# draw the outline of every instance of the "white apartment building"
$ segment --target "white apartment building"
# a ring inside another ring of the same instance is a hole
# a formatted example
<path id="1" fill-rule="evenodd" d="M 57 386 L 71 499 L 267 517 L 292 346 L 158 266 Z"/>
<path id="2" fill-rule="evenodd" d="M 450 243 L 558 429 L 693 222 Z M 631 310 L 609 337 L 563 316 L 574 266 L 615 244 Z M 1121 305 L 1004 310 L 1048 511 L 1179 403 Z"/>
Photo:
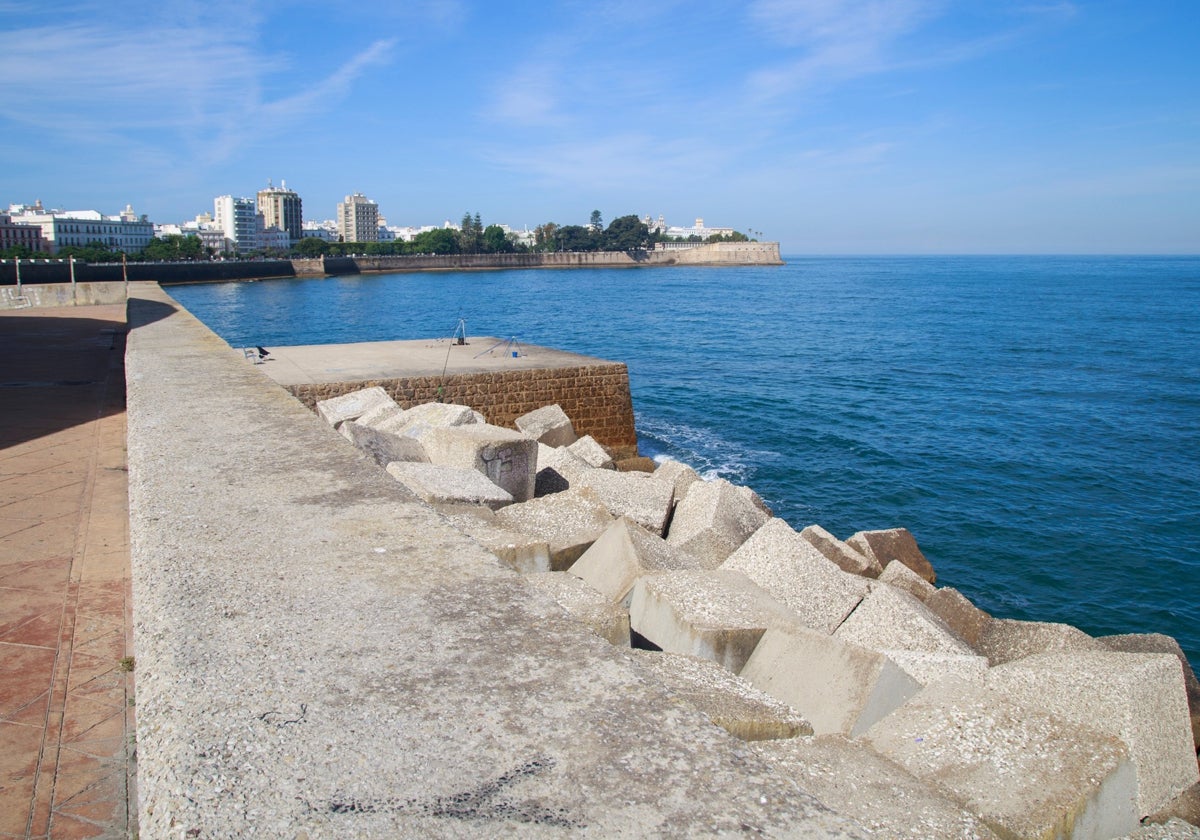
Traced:
<path id="1" fill-rule="evenodd" d="M 223 232 L 226 242 L 223 251 L 251 251 L 260 247 L 258 233 L 262 226 L 255 199 L 236 197 L 228 194 L 214 198 L 214 225 Z"/>
<path id="2" fill-rule="evenodd" d="M 344 242 L 378 242 L 379 222 L 379 212 L 377 204 L 360 193 L 346 196 L 345 201 L 337 204 L 337 223 L 339 238 Z"/>
<path id="3" fill-rule="evenodd" d="M 117 251 L 136 253 L 145 248 L 154 237 L 154 225 L 143 215 L 139 217 L 128 204 L 120 215 L 106 216 L 94 210 L 67 211 L 57 210 L 46 211 L 39 202 L 33 206 L 11 205 L 12 222 L 39 226 L 51 254 L 55 254 L 64 248 L 72 246 L 84 247 L 100 244 Z"/>

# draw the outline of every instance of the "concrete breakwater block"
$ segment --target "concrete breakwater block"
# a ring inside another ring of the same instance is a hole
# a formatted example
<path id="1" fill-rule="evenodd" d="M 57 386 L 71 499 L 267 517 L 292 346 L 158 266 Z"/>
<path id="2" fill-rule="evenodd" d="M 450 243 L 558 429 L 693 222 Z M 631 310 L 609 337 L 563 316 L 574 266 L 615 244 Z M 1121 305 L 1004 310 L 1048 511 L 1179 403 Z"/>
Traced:
<path id="1" fill-rule="evenodd" d="M 711 568 L 717 567 L 770 518 L 731 483 L 721 478 L 693 484 L 685 496 L 676 506 L 667 537 L 669 542 L 686 550 L 699 558 Z"/>
<path id="2" fill-rule="evenodd" d="M 510 493 L 515 501 L 522 502 L 534 498 L 537 443 L 512 430 L 486 424 L 471 423 L 447 428 L 434 428 L 421 439 L 430 463 L 446 466 L 476 469 L 493 483 Z"/>
<path id="3" fill-rule="evenodd" d="M 381 428 L 399 433 L 423 442 L 433 430 L 484 424 L 482 417 L 467 406 L 443 403 L 423 403 L 406 410 L 400 417 L 388 421 Z"/>
<path id="4" fill-rule="evenodd" d="M 814 524 L 806 527 L 800 532 L 801 536 L 815 547 L 828 559 L 834 563 L 845 572 L 869 578 L 878 578 L 883 571 L 877 560 L 868 557 L 837 538 L 831 533 L 819 525 Z"/>
<path id="5" fill-rule="evenodd" d="M 937 588 L 902 563 L 890 563 L 878 576 L 878 580 L 906 592 L 924 603 L 936 590 Z"/>
<path id="6" fill-rule="evenodd" d="M 495 510 L 514 503 L 510 493 L 494 484 L 478 471 L 470 468 L 449 467 L 427 463 L 391 462 L 386 465 L 387 472 L 421 499 L 433 506 L 462 503 L 482 506 Z"/>
<path id="7" fill-rule="evenodd" d="M 626 648 L 630 647 L 630 623 L 628 611 L 605 598 L 580 579 L 566 572 L 550 572 L 525 576 L 530 585 L 551 597 L 573 618 L 586 626 L 594 633 L 615 646 Z"/>
<path id="8" fill-rule="evenodd" d="M 552 447 L 566 447 L 576 442 L 578 438 L 570 419 L 558 404 L 552 404 L 535 410 L 515 419 L 514 424 L 519 431 L 545 445 Z"/>
<path id="9" fill-rule="evenodd" d="M 872 589 L 834 633 L 840 640 L 878 651 L 891 650 L 907 650 L 970 656 L 976 653 L 921 602 L 905 591 L 881 582 L 876 582 L 870 585 Z"/>
<path id="10" fill-rule="evenodd" d="M 577 476 L 572 485 L 592 488 L 613 515 L 626 517 L 658 536 L 663 536 L 673 507 L 674 485 L 644 473 L 623 473 L 605 469 L 588 469 Z"/>
<path id="11" fill-rule="evenodd" d="M 1151 824 L 1145 825 L 1127 835 L 1123 840 L 1200 840 L 1200 828 L 1176 818 L 1172 818 L 1161 824 Z"/>
<path id="12" fill-rule="evenodd" d="M 1042 712 L 1017 705 L 980 686 L 945 679 L 927 687 L 875 725 L 862 737 L 877 751 L 953 799 L 1003 837 L 1036 840 L 1047 838 L 1115 838 L 1138 828 L 1136 771 L 1121 740 Z"/>
<path id="13" fill-rule="evenodd" d="M 804 626 L 830 635 L 845 619 L 868 593 L 867 579 L 845 573 L 782 519 L 772 517 L 723 562 L 720 568 L 741 572 L 793 611 Z"/>
<path id="14" fill-rule="evenodd" d="M 1137 805 L 1139 818 L 1156 812 L 1200 779 L 1192 737 L 1182 668 L 1176 656 L 1164 653 L 1127 653 L 1107 652 L 1063 652 L 1039 654 L 992 668 L 986 676 L 986 687 L 1022 707 L 1047 711 L 1057 717 L 1104 733 L 1124 742 L 1137 771 Z"/>
<path id="15" fill-rule="evenodd" d="M 667 459 L 658 465 L 654 472 L 655 477 L 673 484 L 675 491 L 674 496 L 676 503 L 682 499 L 692 485 L 703 480 L 693 468 L 674 459 Z"/>
<path id="16" fill-rule="evenodd" d="M 336 428 L 344 421 L 356 419 L 372 409 L 382 406 L 398 406 L 382 387 L 374 386 L 355 391 L 344 395 L 317 402 L 316 407 L 318 415 L 330 425 Z"/>
<path id="17" fill-rule="evenodd" d="M 1124 652 L 1151 653 L 1170 653 L 1178 658 L 1183 670 L 1194 741 L 1195 745 L 1200 749 L 1200 684 L 1191 666 L 1177 641 L 1173 638 L 1164 634 L 1127 634 L 1101 637 L 1097 640 L 1110 650 Z"/>
<path id="18" fill-rule="evenodd" d="M 901 562 L 931 584 L 936 583 L 936 575 L 932 566 L 920 550 L 913 535 L 905 528 L 889 529 L 857 532 L 846 541 L 848 545 L 870 558 L 876 560 L 882 568 L 886 569 L 887 565 L 894 561 Z"/>
<path id="19" fill-rule="evenodd" d="M 922 687 L 941 680 L 951 678 L 982 685 L 989 666 L 986 657 L 974 655 L 890 649 L 880 652 L 884 655 L 916 680 Z"/>
<path id="20" fill-rule="evenodd" d="M 367 425 L 357 420 L 347 420 L 340 425 L 339 432 L 355 446 L 370 456 L 381 466 L 394 462 L 428 463 L 429 460 L 421 443 L 414 438 L 375 426 Z"/>
<path id="21" fill-rule="evenodd" d="M 447 519 L 454 528 L 469 537 L 495 556 L 506 565 L 518 572 L 529 574 L 550 572 L 550 547 L 545 540 L 530 536 L 500 525 L 493 512 L 489 508 L 477 507 L 467 513 L 455 513 L 447 515 Z"/>
<path id="22" fill-rule="evenodd" d="M 543 496 L 569 489 L 572 483 L 584 472 L 594 468 L 566 447 L 550 447 L 539 442 L 537 449 L 537 471 L 535 485 L 535 496 Z"/>
<path id="23" fill-rule="evenodd" d="M 575 488 L 506 507 L 497 512 L 498 523 L 503 526 L 545 541 L 549 545 L 551 569 L 555 571 L 566 571 L 600 536 L 614 519 L 595 492 L 587 488 Z"/>
<path id="24" fill-rule="evenodd" d="M 627 606 L 635 583 L 639 577 L 661 571 L 701 568 L 700 561 L 627 519 L 618 517 L 570 567 L 570 573 L 582 579 L 612 602 Z"/>
<path id="25" fill-rule="evenodd" d="M 633 654 L 638 663 L 664 684 L 669 691 L 706 715 L 712 722 L 744 741 L 757 741 L 775 739 L 789 739 L 813 733 L 811 724 L 791 707 L 760 691 L 711 660 L 676 653 L 633 650 Z"/>
<path id="26" fill-rule="evenodd" d="M 993 666 L 1040 653 L 1055 651 L 1097 651 L 1106 649 L 1102 643 L 1071 625 L 1056 623 L 993 618 L 985 623 L 975 645 L 976 651 L 987 658 Z"/>
<path id="27" fill-rule="evenodd" d="M 984 823 L 935 788 L 915 777 L 901 766 L 881 756 L 865 744 L 839 735 L 823 735 L 811 738 L 764 741 L 754 745 L 755 752 L 813 796 L 852 814 L 874 837 L 921 840 L 999 840 L 998 836 Z"/>
<path id="28" fill-rule="evenodd" d="M 630 600 L 631 628 L 645 639 L 665 651 L 695 655 L 715 661 L 734 673 L 739 673 L 768 627 L 793 625 L 796 620 L 792 612 L 739 572 L 724 570 L 681 570 L 664 572 L 640 578 L 635 585 Z"/>
<path id="29" fill-rule="evenodd" d="M 384 430 L 392 430 L 392 426 L 400 423 L 405 411 L 395 402 L 388 404 L 381 404 L 365 412 L 354 421 L 363 425 Z"/>
<path id="30" fill-rule="evenodd" d="M 571 453 L 585 462 L 592 468 L 615 470 L 615 463 L 606 449 L 588 434 L 567 447 Z"/>
<path id="31" fill-rule="evenodd" d="M 794 708 L 810 721 L 816 734 L 834 733 L 857 736 L 920 691 L 920 684 L 885 656 L 806 628 L 794 626 L 789 628 L 768 628 L 739 674 L 751 684 Z"/>
<path id="32" fill-rule="evenodd" d="M 924 600 L 926 607 L 945 622 L 956 634 L 974 648 L 977 649 L 983 633 L 992 620 L 990 615 L 977 607 L 960 592 L 952 587 L 942 587 L 937 589 Z"/>

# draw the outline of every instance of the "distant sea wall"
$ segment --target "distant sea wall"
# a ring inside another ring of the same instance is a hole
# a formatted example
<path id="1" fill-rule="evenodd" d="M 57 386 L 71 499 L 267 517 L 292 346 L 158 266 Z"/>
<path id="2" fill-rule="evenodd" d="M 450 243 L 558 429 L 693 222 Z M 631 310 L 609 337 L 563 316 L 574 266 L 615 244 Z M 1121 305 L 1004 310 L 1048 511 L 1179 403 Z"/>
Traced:
<path id="1" fill-rule="evenodd" d="M 454 255 L 330 257 L 311 259 L 161 263 L 136 263 L 74 264 L 74 280 L 78 283 L 150 281 L 166 285 L 182 283 L 211 282 L 384 272 L 487 270 L 542 268 L 628 268 L 645 266 L 700 265 L 726 266 L 783 265 L 777 242 L 725 242 L 683 249 L 619 252 L 574 252 Z M 71 283 L 72 271 L 69 261 L 43 261 L 21 260 L 19 268 L 21 285 Z M 0 264 L 0 285 L 15 285 L 18 281 L 16 260 L 2 260 Z"/>
<path id="2" fill-rule="evenodd" d="M 568 368 L 520 370 L 440 376 L 421 376 L 379 380 L 312 384 L 287 386 L 287 390 L 308 407 L 315 410 L 316 402 L 369 387 L 380 386 L 403 408 L 435 401 L 441 396 L 444 402 L 468 406 L 486 416 L 491 424 L 513 427 L 517 418 L 538 408 L 557 403 L 571 419 L 578 435 L 590 435 L 620 459 L 637 456 L 637 441 L 627 367 L 621 362 Z"/>

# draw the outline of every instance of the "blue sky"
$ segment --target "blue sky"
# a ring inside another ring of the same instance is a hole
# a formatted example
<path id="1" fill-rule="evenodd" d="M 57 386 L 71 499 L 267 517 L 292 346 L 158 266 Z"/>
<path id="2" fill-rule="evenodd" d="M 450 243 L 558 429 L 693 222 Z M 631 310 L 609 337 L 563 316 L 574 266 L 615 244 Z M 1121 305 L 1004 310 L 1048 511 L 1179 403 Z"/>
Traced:
<path id="1" fill-rule="evenodd" d="M 626 213 L 664 215 L 670 223 L 687 224 L 696 217 L 781 241 L 785 253 L 1200 253 L 1200 4 L 1194 0 L 799 0 L 505 3 L 458 0 L 61 2 L 0 0 L 2 203 L 42 200 L 50 206 L 118 212 L 127 202 L 156 221 L 182 221 L 210 209 L 216 194 L 252 195 L 271 178 L 300 192 L 306 218 L 332 218 L 341 197 L 357 190 L 376 200 L 390 224 L 434 224 L 478 211 L 484 221 L 531 227 L 545 221 L 582 224 L 598 208 L 606 221 Z"/>

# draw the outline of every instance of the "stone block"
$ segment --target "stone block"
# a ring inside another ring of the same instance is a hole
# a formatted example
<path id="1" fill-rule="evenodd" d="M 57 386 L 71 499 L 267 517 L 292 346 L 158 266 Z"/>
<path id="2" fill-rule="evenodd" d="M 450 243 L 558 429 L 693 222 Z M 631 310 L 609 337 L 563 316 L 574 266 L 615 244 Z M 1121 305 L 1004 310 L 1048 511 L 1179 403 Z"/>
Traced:
<path id="1" fill-rule="evenodd" d="M 996 834 L 974 815 L 897 764 L 879 755 L 863 743 L 838 735 L 823 735 L 818 737 L 768 741 L 754 745 L 754 750 L 780 773 L 796 782 L 800 789 L 846 814 L 851 814 L 873 837 L 920 840 L 999 840 Z"/>
<path id="2" fill-rule="evenodd" d="M 478 505 L 497 510 L 513 503 L 513 498 L 510 493 L 494 484 L 478 471 L 470 468 L 449 467 L 427 463 L 391 462 L 386 465 L 387 472 L 421 499 L 434 506 L 449 504 L 465 504 Z"/>
<path id="3" fill-rule="evenodd" d="M 453 427 L 435 428 L 421 438 L 430 463 L 446 466 L 475 469 L 495 484 L 510 493 L 515 501 L 522 502 L 534 498 L 537 443 L 512 430 L 486 424 L 471 423 Z"/>
<path id="4" fill-rule="evenodd" d="M 551 569 L 555 571 L 566 571 L 592 545 L 612 522 L 613 518 L 595 493 L 587 488 L 578 488 L 512 505 L 497 512 L 498 523 L 503 526 L 544 541 L 549 545 Z"/>
<path id="5" fill-rule="evenodd" d="M 570 452 L 594 468 L 607 469 L 615 469 L 615 464 L 610 454 L 590 435 L 586 435 L 567 447 Z"/>
<path id="6" fill-rule="evenodd" d="M 924 602 L 937 588 L 902 563 L 890 563 L 877 578 L 882 582 L 903 590 L 918 600 Z"/>
<path id="7" fill-rule="evenodd" d="M 1171 818 L 1160 824 L 1147 824 L 1124 836 L 1121 840 L 1200 840 L 1200 828 L 1179 818 Z"/>
<path id="8" fill-rule="evenodd" d="M 951 678 L 971 683 L 982 684 L 989 666 L 985 657 L 974 655 L 901 650 L 886 650 L 881 652 L 912 677 L 923 687 L 939 680 Z"/>
<path id="9" fill-rule="evenodd" d="M 664 572 L 639 578 L 633 589 L 630 601 L 631 628 L 640 636 L 665 651 L 695 655 L 715 661 L 734 673 L 739 673 L 768 626 L 790 626 L 795 620 L 791 612 L 741 573 L 725 570 L 681 570 Z"/>
<path id="10" fill-rule="evenodd" d="M 363 424 L 356 420 L 343 421 L 338 431 L 355 446 L 370 456 L 381 467 L 393 462 L 405 462 L 428 463 L 429 460 L 421 443 L 413 438 L 382 430 L 377 427 Z"/>
<path id="11" fill-rule="evenodd" d="M 535 496 L 542 496 L 567 490 L 579 475 L 593 467 L 566 447 L 549 447 L 539 442 L 537 450 L 538 454 L 537 471 L 535 486 Z"/>
<path id="12" fill-rule="evenodd" d="M 613 515 L 619 517 L 624 516 L 658 536 L 663 535 L 672 510 L 674 489 L 673 485 L 643 473 L 623 473 L 605 469 L 588 469 L 577 476 L 573 483 L 578 486 L 591 487 Z"/>
<path id="13" fill-rule="evenodd" d="M 1060 718 L 1104 733 L 1123 741 L 1137 770 L 1137 802 L 1139 818 L 1154 813 L 1200 779 L 1193 740 L 1181 665 L 1175 656 L 1167 653 L 1071 652 L 1038 654 L 991 668 L 985 680 L 988 688 L 1022 707 L 1045 711 Z"/>
<path id="14" fill-rule="evenodd" d="M 886 569 L 887 565 L 894 560 L 903 563 L 931 584 L 936 583 L 936 575 L 932 566 L 920 550 L 914 537 L 906 528 L 891 529 L 857 532 L 846 541 L 848 545 L 867 556 L 876 560 L 882 568 Z"/>
<path id="15" fill-rule="evenodd" d="M 393 402 L 389 404 L 381 404 L 365 412 L 354 421 L 363 425 L 386 430 L 394 430 L 394 426 L 400 424 L 405 411 L 397 404 Z"/>
<path id="16" fill-rule="evenodd" d="M 871 590 L 854 611 L 834 632 L 838 638 L 876 651 L 904 650 L 963 655 L 974 655 L 974 651 L 922 603 L 906 592 L 884 583 L 876 582 L 871 585 Z"/>
<path id="17" fill-rule="evenodd" d="M 747 539 L 767 521 L 768 517 L 732 484 L 722 478 L 693 484 L 683 499 L 677 503 L 667 537 L 669 542 L 697 556 L 711 568 L 715 568 L 723 562 Z"/>
<path id="18" fill-rule="evenodd" d="M 384 427 L 389 430 L 423 441 L 433 430 L 475 425 L 479 425 L 474 411 L 467 406 L 445 403 L 430 402 L 416 405 L 405 411 L 398 420 L 391 421 Z"/>
<path id="19" fill-rule="evenodd" d="M 985 624 L 975 646 L 976 652 L 987 657 L 990 664 L 994 666 L 1039 653 L 1062 650 L 1071 651 L 1093 651 L 1106 649 L 1102 643 L 1072 626 L 1059 623 L 1025 621 L 1009 619 L 992 619 Z"/>
<path id="20" fill-rule="evenodd" d="M 657 467 L 657 463 L 651 458 L 644 456 L 623 457 L 615 462 L 616 470 L 623 472 L 654 473 Z"/>
<path id="21" fill-rule="evenodd" d="M 470 513 L 461 512 L 446 516 L 448 520 L 458 531 L 465 534 L 493 554 L 504 563 L 516 571 L 528 574 L 550 572 L 550 547 L 545 539 L 539 539 L 500 525 L 494 516 L 487 518 L 480 517 L 477 511 L 490 511 L 486 507 Z"/>
<path id="22" fill-rule="evenodd" d="M 1189 824 L 1193 827 L 1200 827 L 1200 783 L 1197 783 L 1179 795 L 1163 809 L 1143 820 L 1144 823 L 1168 824 L 1172 822 L 1182 821 Z M 1196 837 L 1200 837 L 1200 831 L 1197 831 Z"/>
<path id="23" fill-rule="evenodd" d="M 984 631 L 992 620 L 990 615 L 977 607 L 959 591 L 951 587 L 943 587 L 935 590 L 924 601 L 925 605 L 965 641 L 975 649 Z"/>
<path id="24" fill-rule="evenodd" d="M 1179 659 L 1183 670 L 1190 714 L 1194 743 L 1200 749 L 1200 685 L 1191 665 L 1175 638 L 1162 634 L 1126 634 L 1101 637 L 1097 639 L 1106 649 L 1123 652 L 1152 653 L 1170 653 Z"/>
<path id="25" fill-rule="evenodd" d="M 848 545 L 820 526 L 814 524 L 806 527 L 800 532 L 802 536 L 821 552 L 824 556 L 846 572 L 870 578 L 878 578 L 882 571 L 878 561 L 868 557 Z"/>
<path id="26" fill-rule="evenodd" d="M 529 575 L 525 578 L 531 586 L 554 599 L 566 612 L 593 632 L 615 646 L 628 648 L 630 644 L 630 622 L 627 610 L 611 602 L 578 578 L 566 572 L 550 572 Z"/>
<path id="27" fill-rule="evenodd" d="M 330 425 L 336 428 L 345 421 L 356 419 L 368 411 L 379 406 L 396 405 L 395 401 L 381 387 L 375 386 L 317 402 L 316 407 L 318 415 Z"/>
<path id="28" fill-rule="evenodd" d="M 744 741 L 757 741 L 773 739 L 790 739 L 800 735 L 811 735 L 813 730 L 809 722 L 788 705 L 760 691 L 711 660 L 676 653 L 633 650 L 634 658 L 672 693 L 706 715 L 712 722 Z"/>
<path id="29" fill-rule="evenodd" d="M 739 674 L 753 685 L 794 708 L 810 721 L 816 734 L 836 733 L 857 736 L 919 692 L 920 684 L 885 656 L 806 628 L 794 626 L 789 628 L 768 628 Z"/>
<path id="30" fill-rule="evenodd" d="M 540 408 L 516 418 L 514 424 L 519 431 L 545 445 L 551 447 L 566 447 L 576 442 L 578 438 L 571 421 L 559 405 L 555 404 Z"/>
<path id="31" fill-rule="evenodd" d="M 661 571 L 701 568 L 698 560 L 625 518 L 617 518 L 601 535 L 570 567 L 569 571 L 583 580 L 613 602 L 627 606 L 636 580 L 641 576 Z"/>
<path id="32" fill-rule="evenodd" d="M 871 728 L 863 737 L 876 751 L 942 791 L 985 822 L 993 831 L 1005 838 L 1115 838 L 1136 828 L 1136 771 L 1121 740 L 1048 714 L 1020 706 L 981 686 L 946 679 L 930 685 Z"/>
<path id="33" fill-rule="evenodd" d="M 869 591 L 866 579 L 843 572 L 782 519 L 772 517 L 721 564 L 720 568 L 741 572 L 794 612 L 802 625 L 830 635 L 855 608 Z"/>
<path id="34" fill-rule="evenodd" d="M 768 517 L 772 517 L 774 514 L 772 510 L 759 494 L 750 487 L 742 485 L 735 485 L 738 491 L 752 504 Z"/>
<path id="35" fill-rule="evenodd" d="M 663 480 L 670 481 L 675 486 L 675 498 L 677 502 L 683 498 L 692 484 L 703 480 L 699 474 L 691 467 L 676 460 L 668 459 L 660 463 L 655 470 L 655 476 Z"/>

